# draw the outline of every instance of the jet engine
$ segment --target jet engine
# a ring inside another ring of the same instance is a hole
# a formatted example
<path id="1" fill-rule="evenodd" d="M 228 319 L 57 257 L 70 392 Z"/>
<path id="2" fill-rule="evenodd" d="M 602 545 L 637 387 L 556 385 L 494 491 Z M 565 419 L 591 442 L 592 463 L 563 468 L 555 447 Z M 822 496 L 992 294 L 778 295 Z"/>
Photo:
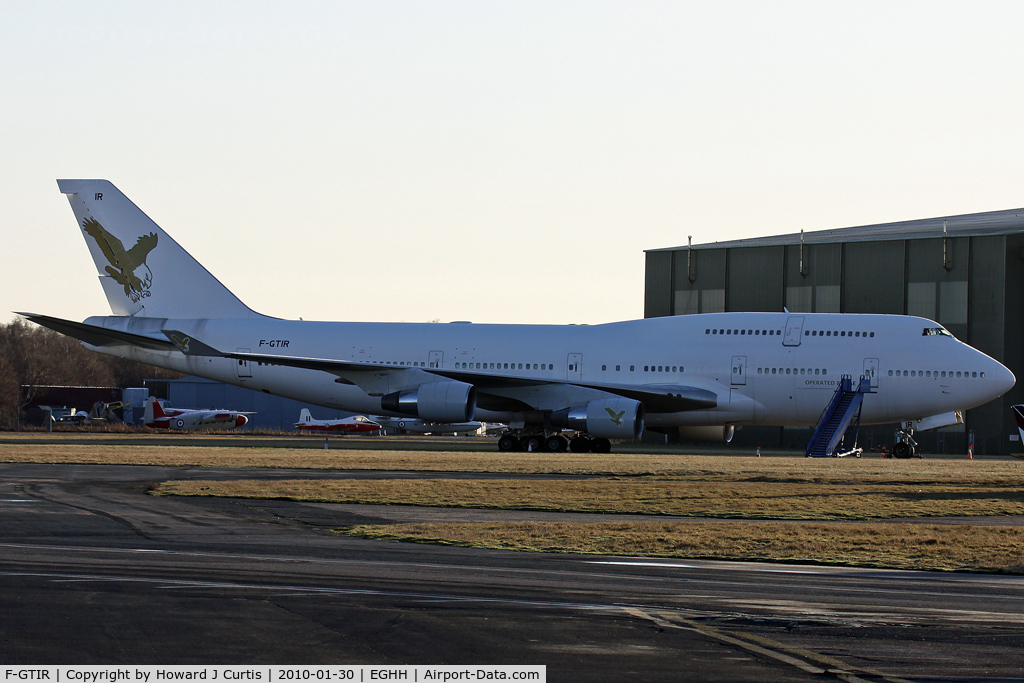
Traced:
<path id="1" fill-rule="evenodd" d="M 682 441 L 726 443 L 730 443 L 735 433 L 735 425 L 726 425 L 724 426 L 684 426 L 678 428 L 679 438 Z"/>
<path id="2" fill-rule="evenodd" d="M 438 381 L 420 385 L 414 389 L 395 392 L 381 397 L 381 410 L 417 417 L 424 420 L 440 422 L 464 422 L 473 420 L 476 406 L 476 390 L 471 384 L 457 381 Z"/>
<path id="3" fill-rule="evenodd" d="M 592 437 L 609 438 L 622 438 L 626 439 L 639 438 L 644 428 L 644 406 L 638 401 L 626 398 L 612 398 L 589 401 L 585 406 L 569 408 L 554 412 L 549 416 L 552 425 L 588 433 Z"/>

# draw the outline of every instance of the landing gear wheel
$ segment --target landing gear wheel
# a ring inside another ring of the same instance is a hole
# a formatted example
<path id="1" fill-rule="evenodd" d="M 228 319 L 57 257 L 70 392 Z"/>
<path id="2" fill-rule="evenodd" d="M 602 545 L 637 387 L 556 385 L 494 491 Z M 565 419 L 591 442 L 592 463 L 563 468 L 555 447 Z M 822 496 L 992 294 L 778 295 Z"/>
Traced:
<path id="1" fill-rule="evenodd" d="M 609 440 L 605 438 L 594 438 L 591 443 L 591 450 L 595 453 L 611 453 L 611 444 Z"/>
<path id="2" fill-rule="evenodd" d="M 529 452 L 538 452 L 542 450 L 543 440 L 538 436 L 527 436 L 522 439 L 521 444 L 522 450 Z"/>
<path id="3" fill-rule="evenodd" d="M 545 444 L 548 451 L 553 452 L 564 452 L 568 446 L 568 441 L 560 435 L 554 435 L 547 438 Z"/>
<path id="4" fill-rule="evenodd" d="M 583 453 L 590 452 L 591 448 L 591 440 L 585 437 L 573 437 L 569 442 L 569 451 L 576 453 Z"/>
<path id="5" fill-rule="evenodd" d="M 893 447 L 893 456 L 898 459 L 907 459 L 912 458 L 915 454 L 915 449 L 910 444 L 903 442 L 898 442 Z"/>
<path id="6" fill-rule="evenodd" d="M 498 448 L 500 452 L 512 452 L 521 450 L 519 439 L 513 435 L 505 434 L 500 437 L 498 441 Z"/>

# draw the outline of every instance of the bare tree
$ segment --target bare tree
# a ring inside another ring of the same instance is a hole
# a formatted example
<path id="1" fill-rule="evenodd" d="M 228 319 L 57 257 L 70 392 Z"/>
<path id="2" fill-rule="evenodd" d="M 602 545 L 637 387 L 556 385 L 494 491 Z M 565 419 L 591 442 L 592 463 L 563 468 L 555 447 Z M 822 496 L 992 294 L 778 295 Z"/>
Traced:
<path id="1" fill-rule="evenodd" d="M 19 318 L 6 325 L 0 325 L 0 429 L 11 429 L 17 424 L 19 411 L 25 399 L 21 394 L 21 386 L 28 385 L 100 386 L 128 387 L 141 386 L 144 379 L 169 379 L 182 377 L 182 374 L 115 357 L 89 351 L 78 341 L 45 328 L 30 324 Z"/>

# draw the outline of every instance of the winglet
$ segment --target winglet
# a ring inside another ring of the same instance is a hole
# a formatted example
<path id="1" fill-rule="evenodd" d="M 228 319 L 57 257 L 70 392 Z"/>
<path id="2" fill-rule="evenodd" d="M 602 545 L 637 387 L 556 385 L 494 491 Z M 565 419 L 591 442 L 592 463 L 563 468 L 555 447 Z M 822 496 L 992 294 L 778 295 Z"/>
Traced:
<path id="1" fill-rule="evenodd" d="M 180 331 L 174 330 L 160 330 L 177 348 L 183 354 L 189 356 L 207 356 L 224 357 L 225 354 Z"/>

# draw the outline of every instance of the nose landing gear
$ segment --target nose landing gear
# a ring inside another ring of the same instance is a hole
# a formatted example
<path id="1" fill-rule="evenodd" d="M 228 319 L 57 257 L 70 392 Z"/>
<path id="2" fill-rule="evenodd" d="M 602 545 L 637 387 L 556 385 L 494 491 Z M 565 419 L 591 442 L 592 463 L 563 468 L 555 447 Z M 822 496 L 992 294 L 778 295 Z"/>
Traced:
<path id="1" fill-rule="evenodd" d="M 907 459 L 915 457 L 916 453 L 917 443 L 913 438 L 914 429 L 900 429 L 896 435 L 896 442 L 893 447 L 892 453 L 894 458 L 901 459 Z"/>

